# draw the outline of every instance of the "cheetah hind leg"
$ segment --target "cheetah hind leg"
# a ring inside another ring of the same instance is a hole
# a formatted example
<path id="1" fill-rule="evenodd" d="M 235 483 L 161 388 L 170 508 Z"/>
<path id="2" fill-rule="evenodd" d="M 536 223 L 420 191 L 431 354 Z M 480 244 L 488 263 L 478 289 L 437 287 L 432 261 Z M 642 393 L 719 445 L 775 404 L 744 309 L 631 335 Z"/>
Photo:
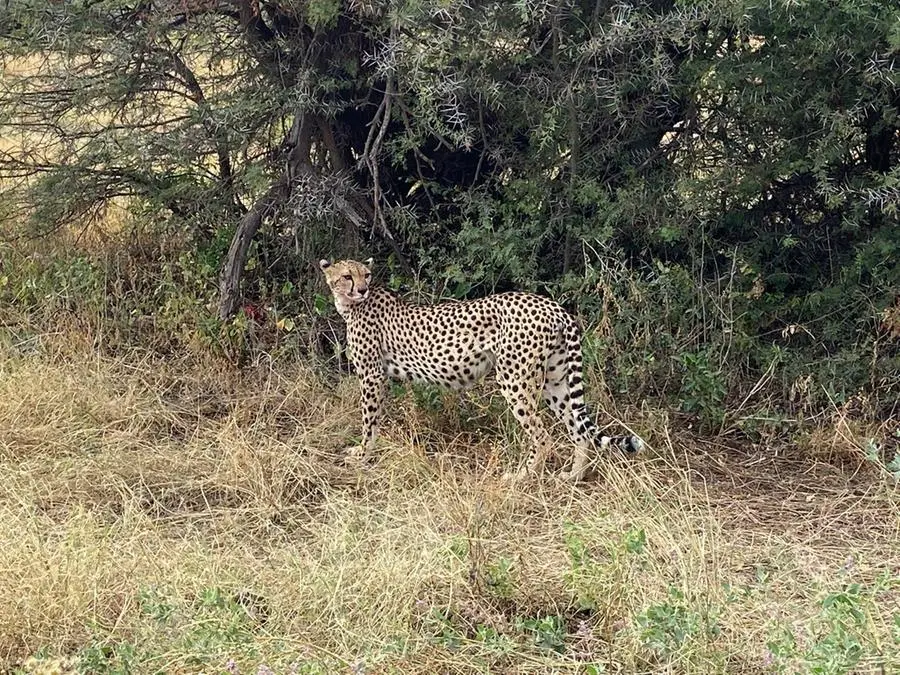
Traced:
<path id="1" fill-rule="evenodd" d="M 531 445 L 531 449 L 527 462 L 514 471 L 508 471 L 504 473 L 503 480 L 507 482 L 513 482 L 521 480 L 530 474 L 538 475 L 541 471 L 553 445 L 553 441 L 539 416 L 538 405 L 540 387 L 536 383 L 531 392 L 527 384 L 531 378 L 523 377 L 517 378 L 520 383 L 514 388 L 507 382 L 501 382 L 501 392 L 517 420 L 524 431 Z"/>
<path id="2" fill-rule="evenodd" d="M 575 482 L 582 479 L 590 461 L 591 454 L 595 449 L 595 445 L 603 447 L 601 439 L 594 440 L 597 435 L 596 429 L 586 410 L 581 383 L 581 352 L 575 350 L 571 358 L 559 343 L 547 362 L 546 377 L 542 393 L 545 401 L 555 416 L 566 428 L 569 438 L 575 447 L 571 462 L 571 470 L 560 472 L 560 477 L 564 480 Z M 574 399 L 570 382 L 575 383 Z M 571 379 L 570 372 L 574 375 Z"/>
<path id="3" fill-rule="evenodd" d="M 571 441 L 575 446 L 572 462 L 572 470 L 560 474 L 564 480 L 578 480 L 584 472 L 584 468 L 589 461 L 589 453 L 594 447 L 588 432 L 589 418 L 586 422 L 580 407 L 574 409 L 568 377 L 569 366 L 567 353 L 561 349 L 562 345 L 558 345 L 548 359 L 545 381 L 542 392 L 543 398 L 554 415 L 565 427 Z M 583 406 L 582 401 L 576 401 L 576 405 Z M 578 352 L 575 357 L 581 357 Z M 581 367 L 578 362 L 575 367 Z"/>
<path id="4" fill-rule="evenodd" d="M 575 446 L 570 470 L 562 472 L 559 476 L 564 480 L 575 482 L 582 480 L 591 460 L 591 454 L 596 450 L 602 451 L 612 447 L 633 455 L 643 448 L 643 442 L 638 436 L 604 436 L 599 433 L 588 413 L 580 387 L 573 392 L 565 376 L 560 375 L 562 357 L 557 357 L 555 362 L 552 356 L 543 392 L 544 398 L 557 418 L 566 425 L 571 440 Z"/>
<path id="5" fill-rule="evenodd" d="M 581 334 L 576 324 L 571 323 L 565 328 L 548 360 L 547 373 L 543 394 L 546 401 L 557 418 L 566 425 L 570 438 L 576 446 L 573 455 L 571 469 L 561 474 L 562 479 L 574 482 L 581 480 L 586 472 L 592 452 L 614 447 L 631 454 L 641 451 L 644 442 L 637 436 L 604 436 L 600 434 L 589 414 L 584 399 L 583 376 L 583 357 L 580 346 Z"/>

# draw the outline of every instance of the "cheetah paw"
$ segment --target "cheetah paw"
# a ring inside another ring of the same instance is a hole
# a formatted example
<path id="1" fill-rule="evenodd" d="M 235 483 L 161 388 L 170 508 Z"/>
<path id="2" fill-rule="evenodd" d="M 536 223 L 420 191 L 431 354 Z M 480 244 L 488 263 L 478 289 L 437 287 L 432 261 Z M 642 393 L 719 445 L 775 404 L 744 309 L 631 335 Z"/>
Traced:
<path id="1" fill-rule="evenodd" d="M 527 470 L 523 469 L 515 471 L 506 471 L 502 476 L 502 481 L 509 484 L 517 483 L 523 479 L 527 476 Z"/>
<path id="2" fill-rule="evenodd" d="M 344 454 L 344 463 L 350 465 L 355 465 L 364 463 L 367 457 L 365 448 L 361 445 L 354 445 L 356 446 L 351 446 L 345 449 Z"/>
<path id="3" fill-rule="evenodd" d="M 559 474 L 561 480 L 572 483 L 576 483 L 580 481 L 583 477 L 583 471 L 576 471 L 564 471 Z"/>

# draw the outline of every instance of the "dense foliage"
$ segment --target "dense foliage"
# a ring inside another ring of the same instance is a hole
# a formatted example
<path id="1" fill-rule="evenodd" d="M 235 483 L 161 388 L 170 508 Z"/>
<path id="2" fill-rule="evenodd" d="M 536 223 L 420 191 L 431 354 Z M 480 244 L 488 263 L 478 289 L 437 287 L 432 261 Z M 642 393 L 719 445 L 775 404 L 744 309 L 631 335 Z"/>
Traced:
<path id="1" fill-rule="evenodd" d="M 610 363 L 606 381 L 613 390 L 640 395 L 677 395 L 684 410 L 719 428 L 727 419 L 773 419 L 763 393 L 774 392 L 778 410 L 808 411 L 843 402 L 859 391 L 875 396 L 881 416 L 897 414 L 900 328 L 900 73 L 900 17 L 894 0 L 699 0 L 456 2 L 441 0 L 79 0 L 64 3 L 18 0 L 0 9 L 0 50 L 5 70 L 0 105 L 0 217 L 7 242 L 0 302 L 46 304 L 33 266 L 12 254 L 28 236 L 94 226 L 116 209 L 116 223 L 140 248 L 144 267 L 137 273 L 90 257 L 104 291 L 132 292 L 123 317 L 152 312 L 167 329 L 184 325 L 243 334 L 268 310 L 281 331 L 310 314 L 317 257 L 363 253 L 387 260 L 391 284 L 410 283 L 432 295 L 464 297 L 517 286 L 549 293 L 576 307 L 592 327 L 591 358 Z M 53 288 L 71 281 L 78 268 L 69 258 L 38 273 Z M 240 304 L 228 278 L 243 278 L 245 308 L 231 321 Z M 218 320 L 209 306 L 221 270 Z M 181 303 L 174 288 L 195 298 Z"/>

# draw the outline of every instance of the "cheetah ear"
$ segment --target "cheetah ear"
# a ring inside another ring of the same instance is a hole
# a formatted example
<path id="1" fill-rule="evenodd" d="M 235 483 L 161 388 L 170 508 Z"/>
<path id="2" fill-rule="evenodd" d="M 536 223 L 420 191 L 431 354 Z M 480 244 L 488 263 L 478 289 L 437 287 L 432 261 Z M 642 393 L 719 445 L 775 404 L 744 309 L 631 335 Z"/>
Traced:
<path id="1" fill-rule="evenodd" d="M 371 257 L 362 262 L 371 272 L 374 263 L 374 259 Z"/>
<path id="2" fill-rule="evenodd" d="M 331 264 L 327 259 L 321 259 L 319 262 L 319 266 L 320 268 L 323 272 L 332 265 Z"/>

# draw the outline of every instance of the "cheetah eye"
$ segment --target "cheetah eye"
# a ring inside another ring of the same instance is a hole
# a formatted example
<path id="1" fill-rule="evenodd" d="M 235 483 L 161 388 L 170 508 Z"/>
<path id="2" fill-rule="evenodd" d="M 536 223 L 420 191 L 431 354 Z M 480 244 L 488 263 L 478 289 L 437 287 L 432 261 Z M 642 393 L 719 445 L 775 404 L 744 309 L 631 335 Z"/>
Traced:
<path id="1" fill-rule="evenodd" d="M 352 280 L 352 275 L 348 274 L 344 274 L 342 278 L 345 280 L 350 281 Z"/>
<path id="2" fill-rule="evenodd" d="M 372 275 L 370 274 L 372 273 L 366 273 L 365 276 L 366 279 L 370 279 Z"/>

